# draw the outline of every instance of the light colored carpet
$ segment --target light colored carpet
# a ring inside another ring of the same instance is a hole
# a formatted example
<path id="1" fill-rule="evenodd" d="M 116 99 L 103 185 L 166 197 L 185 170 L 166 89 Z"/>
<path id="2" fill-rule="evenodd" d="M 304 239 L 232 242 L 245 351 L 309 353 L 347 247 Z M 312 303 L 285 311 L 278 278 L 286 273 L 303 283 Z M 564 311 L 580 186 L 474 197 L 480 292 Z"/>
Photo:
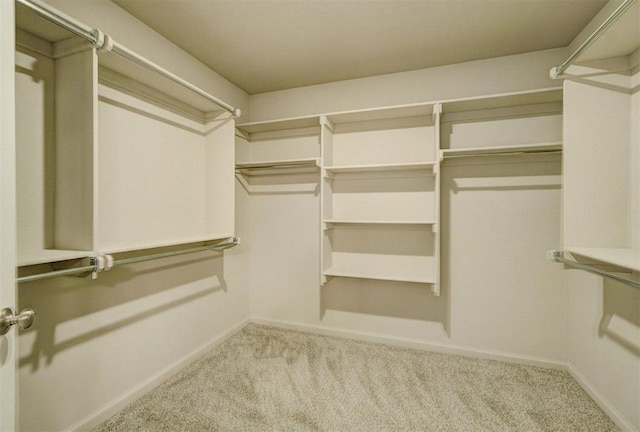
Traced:
<path id="1" fill-rule="evenodd" d="M 100 426 L 94 431 L 346 431 L 555 431 L 605 432 L 619 430 L 567 373 L 560 371 L 402 348 L 307 334 L 250 324 L 224 343 Z"/>

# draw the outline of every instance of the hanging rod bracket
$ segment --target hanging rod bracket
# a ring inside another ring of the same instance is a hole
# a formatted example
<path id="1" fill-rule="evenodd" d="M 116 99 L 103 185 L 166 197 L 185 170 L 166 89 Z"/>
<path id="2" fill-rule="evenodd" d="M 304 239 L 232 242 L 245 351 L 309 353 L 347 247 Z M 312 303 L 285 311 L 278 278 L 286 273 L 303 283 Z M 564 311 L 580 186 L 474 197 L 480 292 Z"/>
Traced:
<path id="1" fill-rule="evenodd" d="M 628 10 L 632 7 L 637 0 L 624 0 L 582 43 L 562 64 L 552 67 L 550 71 L 550 77 L 553 79 L 558 79 L 562 78 L 565 72 L 580 56 L 584 52 L 609 28 Z"/>
<path id="2" fill-rule="evenodd" d="M 604 271 L 592 265 L 585 264 L 566 258 L 564 251 L 551 250 L 547 252 L 547 256 L 551 261 L 559 263 L 569 267 L 585 271 L 602 277 L 611 279 L 624 284 L 640 289 L 640 281 L 625 278 L 612 272 Z"/>

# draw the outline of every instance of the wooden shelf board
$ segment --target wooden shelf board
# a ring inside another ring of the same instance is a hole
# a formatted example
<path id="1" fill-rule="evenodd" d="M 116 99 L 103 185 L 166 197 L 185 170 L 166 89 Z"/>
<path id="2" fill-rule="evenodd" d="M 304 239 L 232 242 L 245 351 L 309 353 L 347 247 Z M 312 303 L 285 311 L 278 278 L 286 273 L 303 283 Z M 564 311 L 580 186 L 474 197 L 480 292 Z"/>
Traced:
<path id="1" fill-rule="evenodd" d="M 380 273 L 376 274 L 371 271 L 363 271 L 358 269 L 333 267 L 322 272 L 325 276 L 349 278 L 379 280 L 414 283 L 431 284 L 435 284 L 436 282 L 433 277 L 430 277 L 426 275 L 414 274 L 402 274 Z"/>
<path id="2" fill-rule="evenodd" d="M 558 142 L 553 143 L 531 144 L 522 145 L 506 146 L 472 147 L 473 148 L 441 149 L 442 157 L 448 157 L 477 156 L 489 154 L 509 154 L 513 153 L 518 154 L 522 153 L 545 152 L 553 152 L 562 150 L 562 143 Z"/>
<path id="3" fill-rule="evenodd" d="M 449 113 L 512 107 L 516 106 L 557 102 L 562 102 L 563 98 L 563 92 L 562 87 L 554 87 L 545 89 L 503 94 L 499 95 L 485 96 L 445 101 L 442 102 L 444 114 Z"/>
<path id="4" fill-rule="evenodd" d="M 380 220 L 359 220 L 337 219 L 326 219 L 322 222 L 333 224 L 352 224 L 375 225 L 433 225 L 437 222 L 433 221 L 402 221 Z"/>
<path id="5" fill-rule="evenodd" d="M 600 262 L 633 270 L 634 271 L 640 271 L 640 250 L 636 249 L 622 248 L 597 248 L 575 247 L 567 247 L 566 250 L 571 253 L 577 255 Z"/>
<path id="6" fill-rule="evenodd" d="M 235 169 L 249 170 L 253 169 L 282 168 L 288 168 L 297 167 L 301 165 L 317 167 L 319 163 L 319 158 L 305 158 L 301 159 L 290 159 L 284 160 L 262 161 L 239 163 L 235 165 Z"/>
<path id="7" fill-rule="evenodd" d="M 432 169 L 437 164 L 434 162 L 423 162 L 421 163 L 410 163 L 388 164 L 359 165 L 341 166 L 328 166 L 322 167 L 327 171 L 335 173 L 346 172 L 362 172 L 385 171 L 421 170 L 422 169 Z"/>
<path id="8" fill-rule="evenodd" d="M 354 111 L 339 112 L 326 114 L 327 118 L 335 124 L 355 123 L 382 120 L 406 118 L 409 117 L 424 117 L 429 123 L 431 120 L 431 116 L 433 112 L 433 103 L 404 105 L 382 108 L 376 108 Z"/>
<path id="9" fill-rule="evenodd" d="M 236 128 L 246 133 L 250 134 L 262 132 L 271 132 L 292 129 L 299 129 L 320 126 L 320 121 L 319 116 L 311 116 L 307 117 L 300 117 L 271 121 L 255 122 L 240 124 L 236 125 Z"/>
<path id="10" fill-rule="evenodd" d="M 18 253 L 17 266 L 25 266 L 49 263 L 53 262 L 69 260 L 86 258 L 94 255 L 93 251 L 64 250 L 48 249 L 41 250 L 37 250 L 21 251 Z"/>

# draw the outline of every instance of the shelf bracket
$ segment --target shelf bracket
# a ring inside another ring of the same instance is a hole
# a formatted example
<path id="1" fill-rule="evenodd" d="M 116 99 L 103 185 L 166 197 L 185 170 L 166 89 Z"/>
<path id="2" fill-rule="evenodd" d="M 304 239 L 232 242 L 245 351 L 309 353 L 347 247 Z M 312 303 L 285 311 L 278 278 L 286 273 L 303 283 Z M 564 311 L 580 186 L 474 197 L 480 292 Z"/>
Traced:
<path id="1" fill-rule="evenodd" d="M 320 125 L 323 126 L 327 127 L 332 133 L 336 130 L 335 129 L 333 122 L 326 116 L 320 116 L 319 122 L 320 120 Z"/>

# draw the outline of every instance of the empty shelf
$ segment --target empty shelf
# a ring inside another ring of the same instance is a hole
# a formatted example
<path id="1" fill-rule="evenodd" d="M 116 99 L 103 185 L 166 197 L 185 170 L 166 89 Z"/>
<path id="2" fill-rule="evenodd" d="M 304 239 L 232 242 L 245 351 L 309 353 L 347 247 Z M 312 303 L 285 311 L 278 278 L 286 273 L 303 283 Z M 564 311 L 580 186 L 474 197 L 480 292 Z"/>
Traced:
<path id="1" fill-rule="evenodd" d="M 383 171 L 421 170 L 432 169 L 436 163 L 434 162 L 425 162 L 421 163 L 410 163 L 388 164 L 359 165 L 343 166 L 329 166 L 323 167 L 326 171 L 334 173 L 349 172 L 360 172 Z"/>
<path id="2" fill-rule="evenodd" d="M 287 169 L 296 168 L 311 168 L 316 169 L 319 165 L 319 158 L 306 158 L 304 159 L 292 159 L 288 160 L 266 161 L 239 163 L 235 165 L 236 170 L 240 170 L 245 172 L 249 172 L 253 170 Z"/>
<path id="3" fill-rule="evenodd" d="M 475 148 L 442 149 L 442 158 L 459 157 L 487 156 L 517 154 L 543 153 L 558 152 L 562 150 L 562 143 L 546 143 L 542 144 L 535 144 L 508 146 L 474 147 Z"/>
<path id="4" fill-rule="evenodd" d="M 397 221 L 385 220 L 359 220 L 337 219 L 326 219 L 322 222 L 333 224 L 355 224 L 378 225 L 432 225 L 436 223 L 435 221 L 429 221 L 425 220 L 421 221 L 413 221 L 401 220 Z"/>
<path id="5" fill-rule="evenodd" d="M 415 272 L 393 273 L 392 271 L 386 272 L 382 272 L 374 270 L 366 270 L 349 267 L 331 267 L 323 272 L 324 276 L 351 278 L 392 281 L 403 282 L 429 284 L 434 284 L 435 282 L 434 278 L 425 272 Z"/>

